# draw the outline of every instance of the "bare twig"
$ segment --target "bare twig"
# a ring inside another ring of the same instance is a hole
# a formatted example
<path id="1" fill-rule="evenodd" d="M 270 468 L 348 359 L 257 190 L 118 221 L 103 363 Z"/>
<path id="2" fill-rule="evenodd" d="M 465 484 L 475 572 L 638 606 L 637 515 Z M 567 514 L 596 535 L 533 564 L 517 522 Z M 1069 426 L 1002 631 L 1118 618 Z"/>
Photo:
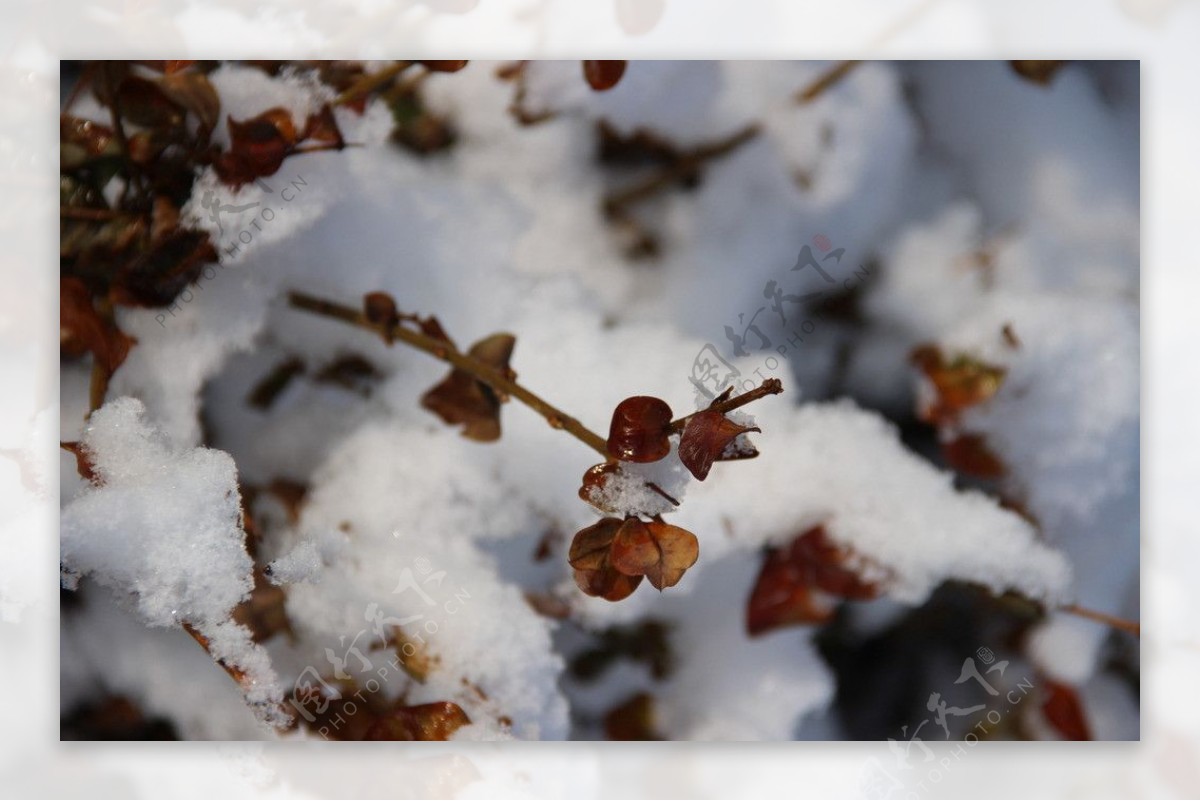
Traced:
<path id="1" fill-rule="evenodd" d="M 433 338 L 404 326 L 402 321 L 391 327 L 369 321 L 362 311 L 300 292 L 289 292 L 289 302 L 293 307 L 340 320 L 390 338 L 396 339 L 449 363 L 490 387 L 500 395 L 516 398 L 545 418 L 552 427 L 564 430 L 603 456 L 607 457 L 606 440 L 575 419 L 500 372 L 459 351 L 448 342 Z"/>
<path id="2" fill-rule="evenodd" d="M 1059 611 L 1094 621 L 1131 634 L 1140 638 L 1140 622 L 1126 619 L 1104 613 L 1074 604 L 1068 604 L 1058 607 Z"/>
<path id="3" fill-rule="evenodd" d="M 857 67 L 863 63 L 860 59 L 839 62 L 797 93 L 795 99 L 798 104 L 805 104 L 810 102 L 838 83 Z"/>

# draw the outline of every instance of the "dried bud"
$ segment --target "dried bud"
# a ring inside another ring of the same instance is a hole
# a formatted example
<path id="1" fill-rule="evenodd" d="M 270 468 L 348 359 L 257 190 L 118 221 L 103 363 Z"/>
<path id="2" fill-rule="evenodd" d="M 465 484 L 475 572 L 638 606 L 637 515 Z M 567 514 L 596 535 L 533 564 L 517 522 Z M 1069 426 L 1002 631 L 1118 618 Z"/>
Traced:
<path id="1" fill-rule="evenodd" d="M 591 88 L 596 91 L 607 91 L 616 85 L 622 77 L 626 69 L 627 61 L 623 60 L 583 60 L 582 65 L 585 78 Z"/>
<path id="2" fill-rule="evenodd" d="M 664 458 L 670 451 L 669 432 L 668 428 L 672 415 L 670 407 L 660 399 L 648 396 L 634 396 L 624 400 L 614 409 L 606 450 L 611 457 L 622 460 L 641 463 L 654 462 Z"/>
<path id="3" fill-rule="evenodd" d="M 758 428 L 743 426 L 735 423 L 719 412 L 710 409 L 696 413 L 689 418 L 680 439 L 679 448 L 679 458 L 696 479 L 702 481 L 706 478 L 714 461 L 721 459 L 727 449 L 739 435 L 752 431 L 762 431 Z M 758 455 L 756 451 L 739 456 L 733 453 L 730 458 L 748 458 L 752 455 Z"/>
<path id="4" fill-rule="evenodd" d="M 609 478 L 618 470 L 618 464 L 613 462 L 607 462 L 594 465 L 587 470 L 583 477 L 582 484 L 578 492 L 579 497 L 586 502 L 595 505 L 595 498 L 605 487 Z"/>
<path id="5" fill-rule="evenodd" d="M 383 336 L 389 346 L 394 340 L 393 330 L 399 321 L 399 315 L 394 298 L 388 293 L 377 291 L 364 295 L 364 314 L 368 321 L 383 328 Z"/>

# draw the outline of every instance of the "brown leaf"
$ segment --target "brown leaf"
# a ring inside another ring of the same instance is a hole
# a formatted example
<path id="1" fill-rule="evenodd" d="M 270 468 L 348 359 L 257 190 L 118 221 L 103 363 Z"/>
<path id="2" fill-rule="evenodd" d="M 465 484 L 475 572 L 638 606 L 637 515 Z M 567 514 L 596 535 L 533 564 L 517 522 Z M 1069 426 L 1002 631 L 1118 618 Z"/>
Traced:
<path id="1" fill-rule="evenodd" d="M 747 427 L 735 423 L 719 412 L 710 409 L 696 413 L 689 418 L 680 439 L 679 448 L 679 458 L 697 480 L 703 481 L 707 476 L 714 461 L 720 459 L 728 448 L 739 435 L 752 431 L 762 431 L 756 427 Z"/>
<path id="2" fill-rule="evenodd" d="M 1067 62 L 1062 60 L 1013 60 L 1009 62 L 1011 67 L 1017 75 L 1031 82 L 1044 86 L 1048 86 L 1058 72 Z"/>
<path id="3" fill-rule="evenodd" d="M 626 69 L 627 61 L 623 60 L 584 60 L 582 63 L 584 76 L 590 87 L 596 91 L 606 91 L 614 87 L 621 79 Z"/>
<path id="4" fill-rule="evenodd" d="M 617 472 L 619 468 L 618 464 L 614 462 L 607 462 L 594 465 L 585 472 L 578 494 L 582 500 L 604 511 L 613 511 L 599 506 L 594 498 L 595 494 L 601 492 L 605 487 L 610 476 Z"/>
<path id="5" fill-rule="evenodd" d="M 468 60 L 425 60 L 417 62 L 431 71 L 436 72 L 456 72 L 466 67 L 469 62 Z"/>
<path id="6" fill-rule="evenodd" d="M 581 530 L 575 534 L 568 555 L 569 564 L 578 570 L 599 570 L 607 560 L 609 551 L 616 533 L 622 527 L 624 520 L 607 516 L 596 523 Z"/>
<path id="7" fill-rule="evenodd" d="M 444 701 L 411 706 L 400 707 L 382 717 L 366 731 L 365 740 L 415 741 L 446 741 L 458 729 L 472 722 L 460 706 L 452 702 Z"/>
<path id="8" fill-rule="evenodd" d="M 462 436 L 481 442 L 495 441 L 501 436 L 500 409 L 502 400 L 491 387 L 462 370 L 455 367 L 445 379 L 422 396 L 421 405 L 436 414 L 449 424 L 463 426 Z M 507 377 L 516 377 L 508 364 L 515 344 L 515 337 L 506 333 L 492 335 L 474 344 L 467 355 Z M 434 318 L 428 318 L 420 324 L 427 335 L 434 336 L 426 326 L 435 326 L 442 339 L 447 339 Z"/>
<path id="9" fill-rule="evenodd" d="M 614 602 L 622 600 L 632 594 L 643 580 L 643 576 L 629 576 L 618 571 L 605 561 L 601 568 L 594 570 L 585 570 L 575 569 L 574 578 L 578 587 L 586 594 Z"/>
<path id="10" fill-rule="evenodd" d="M 254 573 L 254 586 L 248 599 L 234 608 L 231 614 L 231 620 L 251 630 L 253 642 L 261 643 L 280 633 L 291 634 L 292 630 L 286 609 L 286 590 L 270 582 L 265 571 L 256 569 Z"/>
<path id="11" fill-rule="evenodd" d="M 236 186 L 276 173 L 297 142 L 297 133 L 289 112 L 285 109 L 276 107 L 268 110 L 257 116 L 244 121 L 236 121 L 231 117 L 227 117 L 230 140 L 230 149 L 220 155 L 214 164 L 218 176 L 226 183 Z"/>
<path id="12" fill-rule="evenodd" d="M 1070 686 L 1047 678 L 1044 683 L 1045 696 L 1041 708 L 1043 713 L 1051 725 L 1065 740 L 1076 741 L 1089 741 L 1093 739 L 1081 701 L 1076 690 Z"/>
<path id="13" fill-rule="evenodd" d="M 656 589 L 661 590 L 676 585 L 687 570 L 696 563 L 699 553 L 699 545 L 696 536 L 685 529 L 657 521 L 644 523 L 636 518 L 628 518 L 614 537 L 610 557 L 612 565 L 621 572 L 630 575 L 644 575 Z"/>
<path id="14" fill-rule="evenodd" d="M 608 453 L 611 457 L 625 461 L 644 463 L 658 461 L 670 453 L 669 430 L 672 414 L 670 407 L 663 400 L 649 396 L 635 396 L 623 400 L 614 410 L 606 447 Z"/>
<path id="15" fill-rule="evenodd" d="M 1002 478 L 1006 473 L 1006 467 L 1002 460 L 989 449 L 983 436 L 976 434 L 962 434 L 942 444 L 942 453 L 948 464 L 960 472 L 980 478 L 989 479 Z"/>
<path id="16" fill-rule="evenodd" d="M 90 293 L 80 279 L 64 276 L 60 281 L 60 350 L 67 355 L 78 355 L 90 351 L 97 365 L 109 376 L 122 364 L 135 340 L 122 332 L 111 321 L 104 318 L 97 312 Z"/>
<path id="17" fill-rule="evenodd" d="M 174 301 L 187 285 L 195 281 L 203 269 L 204 265 L 218 260 L 216 251 L 205 232 L 181 228 L 177 228 L 119 267 L 110 288 L 110 298 L 115 304 L 157 307 L 164 306 Z"/>
<path id="18" fill-rule="evenodd" d="M 119 85 L 117 91 L 117 99 L 122 117 L 137 125 L 148 128 L 174 128 L 182 125 L 185 117 L 185 109 L 169 98 L 157 82 L 136 76 L 127 76 Z"/>
<path id="19" fill-rule="evenodd" d="M 912 362 L 922 371 L 932 384 L 935 391 L 935 400 L 921 411 L 922 419 L 938 425 L 955 422 L 962 411 L 968 408 L 985 402 L 995 395 L 1004 381 L 1007 369 L 988 364 L 962 353 L 949 361 L 937 346 L 923 346 L 916 349 L 911 356 Z"/>
<path id="20" fill-rule="evenodd" d="M 767 554 L 747 604 L 747 631 L 752 637 L 786 625 L 828 622 L 837 607 L 832 596 L 862 600 L 873 598 L 879 594 L 879 585 L 860 577 L 863 564 L 850 549 L 835 545 L 820 525 L 796 537 L 789 545 L 771 549 Z"/>
<path id="21" fill-rule="evenodd" d="M 664 739 L 655 731 L 654 698 L 647 693 L 642 692 L 634 695 L 611 710 L 604 716 L 604 728 L 607 739 L 614 741 L 655 741 Z"/>
<path id="22" fill-rule="evenodd" d="M 302 138 L 336 149 L 341 149 L 345 147 L 345 142 L 330 105 L 326 103 L 318 112 L 309 116 L 306 122 Z"/>

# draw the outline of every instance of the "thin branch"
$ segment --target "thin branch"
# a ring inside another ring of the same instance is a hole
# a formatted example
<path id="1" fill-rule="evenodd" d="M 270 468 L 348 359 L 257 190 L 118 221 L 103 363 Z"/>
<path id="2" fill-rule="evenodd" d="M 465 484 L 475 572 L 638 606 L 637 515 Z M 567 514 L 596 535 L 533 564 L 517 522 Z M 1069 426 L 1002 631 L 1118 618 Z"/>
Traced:
<path id="1" fill-rule="evenodd" d="M 626 188 L 609 195 L 603 202 L 604 211 L 610 216 L 618 215 L 623 208 L 649 197 L 673 183 L 687 179 L 696 173 L 706 162 L 722 157 L 758 136 L 761 130 L 757 123 L 751 123 L 723 140 L 702 146 L 684 154 L 678 159 L 661 170 Z"/>
<path id="2" fill-rule="evenodd" d="M 374 73 L 362 76 L 351 86 L 334 100 L 334 105 L 340 105 L 354 101 L 366 95 L 385 84 L 403 72 L 413 64 L 409 61 L 399 61 Z"/>
<path id="3" fill-rule="evenodd" d="M 863 62 L 859 60 L 849 60 L 840 62 L 817 78 L 806 87 L 797 92 L 795 99 L 798 104 L 805 104 L 810 102 L 838 83 Z"/>
<path id="4" fill-rule="evenodd" d="M 1140 638 L 1140 622 L 1114 616 L 1074 604 L 1069 604 L 1058 607 L 1059 611 L 1094 621 L 1131 634 Z"/>
<path id="5" fill-rule="evenodd" d="M 728 392 L 708 407 L 702 411 L 716 411 L 722 414 L 732 411 L 769 395 L 779 394 L 783 392 L 782 382 L 776 378 L 769 378 L 756 388 L 735 397 L 728 397 Z M 695 412 L 671 422 L 669 429 L 671 433 L 682 432 L 689 419 L 699 412 Z"/>
<path id="6" fill-rule="evenodd" d="M 289 302 L 293 307 L 324 316 L 335 318 L 375 333 L 389 340 L 394 338 L 449 363 L 490 387 L 499 395 L 517 398 L 546 419 L 552 427 L 564 430 L 607 459 L 606 440 L 575 419 L 500 372 L 459 351 L 448 342 L 430 337 L 404 326 L 402 321 L 392 326 L 377 324 L 367 319 L 363 311 L 297 291 L 289 292 Z"/>
<path id="7" fill-rule="evenodd" d="M 218 665 L 237 683 L 244 693 L 249 693 L 253 688 L 251 680 L 243 670 L 227 663 L 222 659 L 213 654 L 209 639 L 189 623 L 183 623 L 182 627 Z M 293 716 L 282 705 L 278 708 L 283 715 L 294 720 Z"/>

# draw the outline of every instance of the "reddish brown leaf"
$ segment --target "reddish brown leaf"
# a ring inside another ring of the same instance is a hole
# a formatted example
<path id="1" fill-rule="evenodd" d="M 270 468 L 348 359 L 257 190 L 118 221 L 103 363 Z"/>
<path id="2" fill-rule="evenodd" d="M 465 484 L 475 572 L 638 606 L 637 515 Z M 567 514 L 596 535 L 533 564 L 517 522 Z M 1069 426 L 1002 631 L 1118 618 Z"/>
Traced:
<path id="1" fill-rule="evenodd" d="M 590 87 L 596 91 L 606 91 L 614 87 L 621 79 L 626 69 L 627 61 L 623 60 L 586 60 L 582 62 L 584 76 Z"/>
<path id="2" fill-rule="evenodd" d="M 975 434 L 962 434 L 942 444 L 942 452 L 947 462 L 954 468 L 966 474 L 985 479 L 996 479 L 1004 476 L 1006 472 L 1005 464 L 988 448 L 983 436 Z"/>
<path id="3" fill-rule="evenodd" d="M 698 560 L 699 546 L 696 536 L 685 529 L 656 521 L 645 523 L 634 516 L 626 519 L 613 538 L 609 555 L 611 565 L 620 572 L 632 576 L 645 575 L 652 585 L 660 591 L 677 584 L 684 574 Z"/>
<path id="4" fill-rule="evenodd" d="M 345 146 L 345 142 L 330 105 L 326 103 L 317 114 L 310 115 L 306 122 L 302 138 L 323 145 L 341 149 Z"/>
<path id="5" fill-rule="evenodd" d="M 416 741 L 445 741 L 462 726 L 469 725 L 471 721 L 461 707 L 452 702 L 445 701 L 398 708 L 382 717 L 366 731 L 365 740 Z"/>
<path id="6" fill-rule="evenodd" d="M 625 521 L 607 516 L 596 523 L 581 530 L 575 534 L 568 555 L 569 564 L 579 570 L 599 570 L 606 562 L 614 537 Z"/>
<path id="7" fill-rule="evenodd" d="M 1068 685 L 1048 679 L 1044 683 L 1045 696 L 1041 708 L 1048 721 L 1064 740 L 1077 741 L 1089 741 L 1093 739 L 1081 701 L 1076 690 Z"/>
<path id="8" fill-rule="evenodd" d="M 585 570 L 575 569 L 574 578 L 578 587 L 586 594 L 614 602 L 622 600 L 634 592 L 643 580 L 643 576 L 629 576 L 618 571 L 610 565 L 606 561 L 601 568 L 594 570 Z"/>
<path id="9" fill-rule="evenodd" d="M 609 455 L 619 460 L 643 463 L 658 461 L 670 452 L 669 432 L 668 428 L 672 415 L 670 407 L 660 399 L 648 396 L 635 396 L 623 400 L 614 410 L 606 447 Z"/>
<path id="10" fill-rule="evenodd" d="M 236 186 L 276 172 L 297 141 L 297 133 L 289 112 L 282 108 L 274 108 L 250 119 L 241 122 L 227 116 L 231 147 L 217 159 L 214 165 L 219 177 L 225 182 Z"/>
<path id="11" fill-rule="evenodd" d="M 457 72 L 464 68 L 470 62 L 467 60 L 426 60 L 418 62 L 431 71 L 436 72 Z"/>
<path id="12" fill-rule="evenodd" d="M 657 542 L 651 535 L 645 523 L 634 516 L 626 519 L 613 537 L 609 554 L 611 564 L 619 571 L 631 576 L 646 575 L 657 566 L 662 559 L 662 553 Z"/>
<path id="13" fill-rule="evenodd" d="M 921 411 L 922 419 L 935 424 L 954 423 L 963 410 L 989 400 L 1000 389 L 1006 374 L 1005 368 L 992 366 L 963 353 L 948 361 L 937 346 L 921 346 L 914 351 L 911 358 L 914 364 L 922 371 L 932 384 L 935 392 L 935 400 Z"/>
<path id="14" fill-rule="evenodd" d="M 94 485 L 99 485 L 101 482 L 95 471 L 90 455 L 81 442 L 75 441 L 60 442 L 60 448 L 72 453 L 75 457 L 77 472 L 85 480 Z"/>
<path id="15" fill-rule="evenodd" d="M 645 692 L 636 694 L 620 704 L 605 715 L 604 726 L 606 737 L 613 741 L 654 741 L 664 739 L 655 732 L 654 698 Z"/>
<path id="16" fill-rule="evenodd" d="M 122 332 L 110 321 L 101 316 L 96 310 L 90 293 L 79 278 L 65 277 L 60 280 L 60 349 L 64 354 L 76 356 L 88 351 L 109 377 L 122 364 L 135 340 Z"/>
<path id="17" fill-rule="evenodd" d="M 581 499 L 590 504 L 597 506 L 596 502 L 593 498 L 594 494 L 602 491 L 606 485 L 609 477 L 617 471 L 619 466 L 614 462 L 607 462 L 594 465 L 585 472 L 578 494 Z M 605 509 L 601 511 L 610 511 Z"/>
<path id="18" fill-rule="evenodd" d="M 880 585 L 862 578 L 861 573 L 865 565 L 850 549 L 834 544 L 820 525 L 801 534 L 788 545 L 772 549 L 767 553 L 747 605 L 747 632 L 753 636 L 787 625 L 828 622 L 836 607 L 834 597 L 863 600 L 877 597 Z"/>
<path id="19" fill-rule="evenodd" d="M 462 436 L 481 442 L 495 441 L 501 436 L 500 409 L 502 400 L 491 387 L 456 367 L 445 379 L 426 393 L 421 400 L 422 406 L 436 414 L 449 424 L 463 426 Z M 515 345 L 515 336 L 502 333 L 492 335 L 474 344 L 468 352 L 469 356 L 510 378 L 515 376 L 508 363 Z M 427 335 L 449 341 L 434 318 L 428 318 L 420 324 Z"/>
<path id="20" fill-rule="evenodd" d="M 697 480 L 703 481 L 707 476 L 714 461 L 720 459 L 728 448 L 739 435 L 752 431 L 762 431 L 756 427 L 747 427 L 735 423 L 719 412 L 710 409 L 696 413 L 689 418 L 680 439 L 679 448 L 679 458 Z"/>
<path id="21" fill-rule="evenodd" d="M 110 289 L 109 297 L 115 304 L 157 307 L 169 304 L 191 283 L 197 279 L 206 263 L 217 262 L 217 254 L 206 232 L 180 228 L 176 228 L 119 268 Z"/>

